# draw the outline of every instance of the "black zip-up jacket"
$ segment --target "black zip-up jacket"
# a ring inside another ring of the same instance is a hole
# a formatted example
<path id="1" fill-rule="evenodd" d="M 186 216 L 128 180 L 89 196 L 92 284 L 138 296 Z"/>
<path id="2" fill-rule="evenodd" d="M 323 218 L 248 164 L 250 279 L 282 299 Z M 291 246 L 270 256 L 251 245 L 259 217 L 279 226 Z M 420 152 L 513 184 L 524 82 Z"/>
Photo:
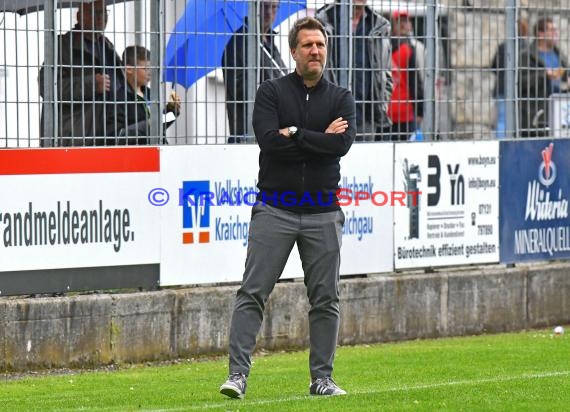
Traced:
<path id="1" fill-rule="evenodd" d="M 260 149 L 258 187 L 260 191 L 257 198 L 259 202 L 299 213 L 321 213 L 340 210 L 336 194 L 340 177 L 340 158 L 348 152 L 356 136 L 355 100 L 349 91 L 330 82 L 323 78 L 312 88 L 307 88 L 298 74 L 294 72 L 287 76 L 262 83 L 257 92 L 253 114 L 253 127 Z M 326 128 L 339 116 L 348 121 L 348 127 L 344 134 L 325 133 Z M 298 131 L 293 139 L 279 134 L 279 129 L 296 125 Z"/>
<path id="2" fill-rule="evenodd" d="M 117 104 L 117 138 L 107 141 L 107 145 L 134 145 L 167 144 L 165 137 L 166 129 L 174 123 L 174 120 L 162 124 L 162 138 L 155 136 L 150 137 L 151 133 L 151 113 L 147 102 L 151 101 L 151 91 L 149 87 L 143 86 L 140 88 L 144 95 L 144 99 L 139 97 L 136 92 L 127 82 L 125 87 L 120 88 L 117 94 L 121 100 Z M 180 113 L 173 107 L 166 105 L 163 114 L 171 112 L 177 117 Z"/>

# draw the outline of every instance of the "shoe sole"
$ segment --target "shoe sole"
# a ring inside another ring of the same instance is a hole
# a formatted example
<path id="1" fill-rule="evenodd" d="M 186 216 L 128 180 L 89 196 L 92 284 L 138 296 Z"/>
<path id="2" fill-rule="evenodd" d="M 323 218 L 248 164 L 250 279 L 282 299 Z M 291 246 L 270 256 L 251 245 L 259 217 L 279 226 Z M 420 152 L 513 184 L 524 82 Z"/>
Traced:
<path id="1" fill-rule="evenodd" d="M 312 396 L 342 396 L 347 395 L 347 392 L 345 391 L 329 394 L 311 393 L 313 392 L 309 391 L 309 395 Z"/>
<path id="2" fill-rule="evenodd" d="M 317 396 L 315 397 L 321 396 L 325 396 L 323 397 L 330 396 L 343 396 L 347 395 L 347 393 L 343 393 L 325 394 L 314 394 L 310 393 L 310 396 Z"/>
<path id="3" fill-rule="evenodd" d="M 243 399 L 244 395 L 243 393 L 238 392 L 235 388 L 231 387 L 226 387 L 222 386 L 220 389 L 220 393 L 231 398 L 236 399 Z"/>

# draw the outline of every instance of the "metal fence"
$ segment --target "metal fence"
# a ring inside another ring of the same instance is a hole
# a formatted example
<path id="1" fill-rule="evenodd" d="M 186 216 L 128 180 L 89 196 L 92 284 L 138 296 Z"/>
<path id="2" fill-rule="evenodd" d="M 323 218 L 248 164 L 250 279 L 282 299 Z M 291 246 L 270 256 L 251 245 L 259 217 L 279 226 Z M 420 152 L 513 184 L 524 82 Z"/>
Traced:
<path id="1" fill-rule="evenodd" d="M 233 0 L 112 0 L 95 2 L 62 0 L 1 0 L 0 40 L 4 50 L 0 58 L 0 147 L 35 147 L 134 144 L 205 144 L 254 143 L 251 116 L 256 88 L 262 81 L 294 71 L 287 41 L 288 30 L 296 19 L 306 15 L 317 16 L 329 31 L 329 55 L 326 77 L 352 90 L 357 103 L 358 141 L 484 139 L 548 136 L 557 137 L 570 135 L 570 105 L 567 100 L 570 5 L 564 0 L 347 0 L 339 1 L 305 0 L 257 1 Z M 267 21 L 273 21 L 271 32 L 267 33 Z"/>

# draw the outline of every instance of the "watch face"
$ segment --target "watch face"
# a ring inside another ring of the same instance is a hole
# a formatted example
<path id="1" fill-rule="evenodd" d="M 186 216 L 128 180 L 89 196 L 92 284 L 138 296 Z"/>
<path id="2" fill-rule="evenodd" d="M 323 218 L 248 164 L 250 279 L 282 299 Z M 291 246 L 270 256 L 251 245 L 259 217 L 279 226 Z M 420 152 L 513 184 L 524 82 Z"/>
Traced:
<path id="1" fill-rule="evenodd" d="M 292 136 L 297 133 L 297 128 L 294 126 L 290 127 L 289 128 L 289 136 Z"/>

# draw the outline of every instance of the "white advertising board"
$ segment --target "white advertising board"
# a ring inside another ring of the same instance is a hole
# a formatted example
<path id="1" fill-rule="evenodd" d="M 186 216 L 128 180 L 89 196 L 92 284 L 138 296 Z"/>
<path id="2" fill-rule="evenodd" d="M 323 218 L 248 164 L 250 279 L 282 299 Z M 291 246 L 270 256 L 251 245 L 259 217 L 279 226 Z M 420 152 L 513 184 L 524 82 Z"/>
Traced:
<path id="1" fill-rule="evenodd" d="M 167 204 L 159 208 L 161 212 L 161 270 L 160 277 L 162 285 L 176 285 L 241 281 L 245 262 L 251 207 L 241 200 L 249 192 L 256 192 L 259 148 L 254 145 L 192 146 L 164 147 L 161 150 L 161 186 L 169 195 L 170 199 Z M 182 200 L 194 193 L 212 193 L 214 197 L 208 202 L 196 198 L 194 205 Z M 245 199 L 251 204 L 256 200 L 252 194 Z M 198 221 L 199 225 L 193 225 L 192 221 Z"/>
<path id="2" fill-rule="evenodd" d="M 557 138 L 566 138 L 570 137 L 570 96 L 566 93 L 557 93 L 551 95 L 549 99 L 549 127 L 551 136 Z"/>
<path id="3" fill-rule="evenodd" d="M 499 190 L 499 142 L 431 142 L 395 145 L 395 168 L 394 191 L 422 192 L 418 195 L 410 195 L 406 207 L 395 207 L 394 256 L 396 269 L 498 262 L 499 258 L 498 205 Z M 414 196 L 417 201 L 414 207 Z"/>
<path id="4" fill-rule="evenodd" d="M 161 244 L 161 285 L 175 285 L 241 281 L 246 257 L 248 231 L 251 214 L 251 204 L 256 200 L 253 192 L 257 192 L 257 180 L 259 148 L 254 145 L 161 147 L 161 188 L 169 197 L 169 201 L 160 208 L 162 225 Z M 392 210 L 388 207 L 375 207 L 365 200 L 356 206 L 353 199 L 347 199 L 343 208 L 346 217 L 341 256 L 341 274 L 353 274 L 392 271 Z M 390 190 L 392 178 L 392 145 L 354 145 L 349 153 L 341 162 L 341 187 L 344 183 L 352 191 Z M 303 277 L 303 273 L 298 252 L 294 247 L 281 278 Z M 181 201 L 181 194 L 196 193 L 211 192 L 211 202 L 194 201 L 192 205 Z M 192 225 L 191 221 L 198 221 L 200 226 Z"/>
<path id="5" fill-rule="evenodd" d="M 149 205 L 146 199 L 148 188 L 159 184 L 159 150 L 140 149 L 38 149 L 3 152 L 2 159 L 4 163 L 0 171 L 0 272 L 11 271 L 145 264 L 156 264 L 160 261 L 159 238 L 160 212 Z M 41 159 L 34 156 L 34 151 L 40 153 Z"/>
<path id="6" fill-rule="evenodd" d="M 341 196 L 339 202 L 345 215 L 341 254 L 341 275 L 358 274 L 363 274 L 393 271 L 393 209 L 388 201 L 384 206 L 379 206 L 382 202 L 384 193 L 389 196 L 392 189 L 393 175 L 393 144 L 353 144 L 348 154 L 341 159 L 341 180 L 339 184 L 341 188 Z M 362 192 L 357 197 L 353 194 L 357 192 Z M 350 200 L 348 195 L 353 195 Z"/>

